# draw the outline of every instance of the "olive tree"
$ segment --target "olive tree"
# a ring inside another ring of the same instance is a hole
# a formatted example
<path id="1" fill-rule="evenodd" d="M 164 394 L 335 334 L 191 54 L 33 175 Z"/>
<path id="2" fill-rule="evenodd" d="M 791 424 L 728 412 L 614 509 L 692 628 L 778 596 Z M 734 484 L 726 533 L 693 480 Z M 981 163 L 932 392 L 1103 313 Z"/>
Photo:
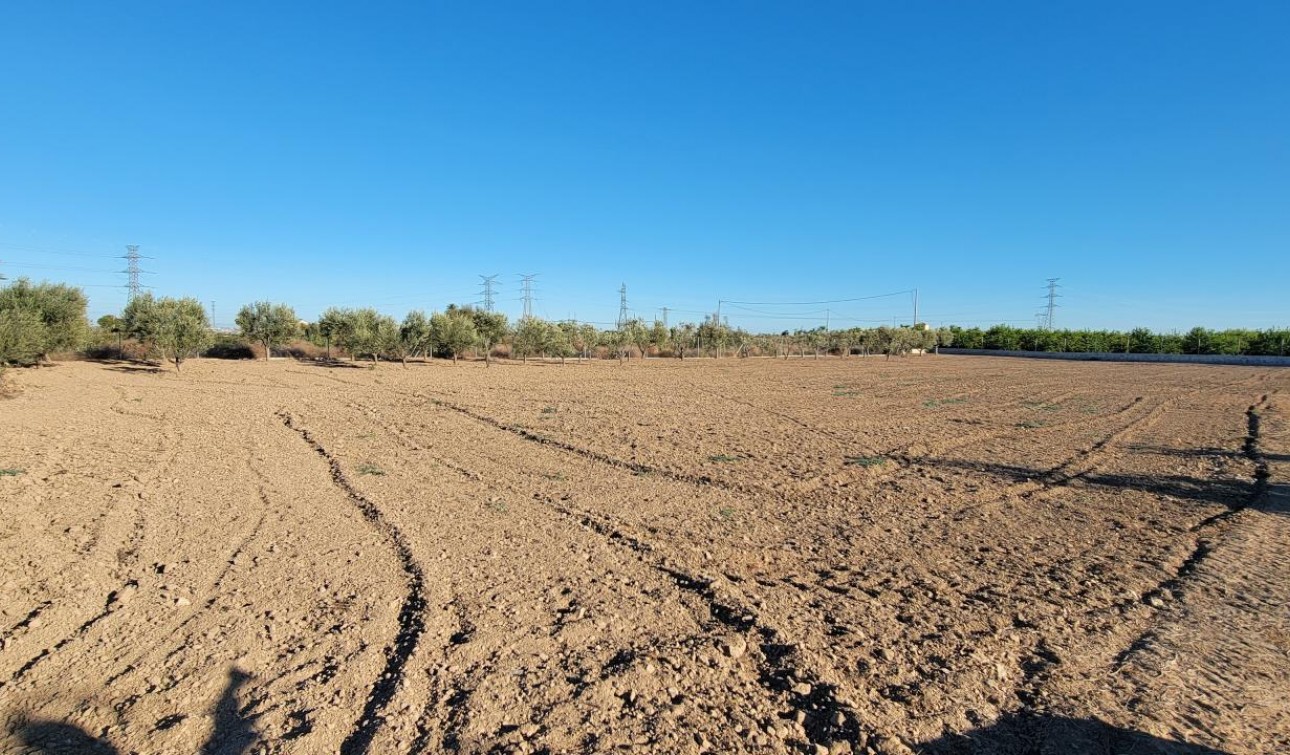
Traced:
<path id="1" fill-rule="evenodd" d="M 318 332 L 324 339 L 327 359 L 331 360 L 331 347 L 333 342 L 345 347 L 347 340 L 347 335 L 352 324 L 352 311 L 342 308 L 330 307 L 322 313 L 317 323 Z"/>
<path id="2" fill-rule="evenodd" d="M 41 342 L 44 326 L 36 312 L 23 309 L 0 309 L 0 372 L 8 365 L 31 365 L 39 361 L 41 350 Z"/>
<path id="3" fill-rule="evenodd" d="M 625 329 L 615 329 L 613 330 L 607 330 L 602 332 L 600 338 L 601 343 L 613 352 L 621 365 L 626 357 L 626 345 L 628 342 Z"/>
<path id="4" fill-rule="evenodd" d="M 472 314 L 473 323 L 478 336 L 478 341 L 484 352 L 486 365 L 491 365 L 491 349 L 506 337 L 508 329 L 507 320 L 505 314 L 479 309 L 475 309 Z"/>
<path id="5" fill-rule="evenodd" d="M 544 353 L 550 344 L 552 328 L 550 324 L 539 318 L 531 316 L 526 316 L 517 321 L 512 338 L 512 344 L 515 350 L 519 352 L 524 362 L 530 355 Z"/>
<path id="6" fill-rule="evenodd" d="M 154 302 L 152 319 L 155 329 L 153 340 L 163 359 L 173 362 L 178 373 L 182 361 L 197 354 L 212 343 L 212 334 L 210 325 L 205 309 L 197 299 L 189 297 L 180 299 L 162 298 Z"/>
<path id="7" fill-rule="evenodd" d="M 620 328 L 627 343 L 634 346 L 639 350 L 641 359 L 645 358 L 651 342 L 651 331 L 640 318 L 633 318 L 622 324 Z"/>
<path id="8" fill-rule="evenodd" d="M 408 357 L 420 353 L 424 355 L 433 347 L 433 334 L 430 320 L 421 310 L 415 310 L 408 313 L 400 327 L 397 351 L 405 368 Z"/>
<path id="9" fill-rule="evenodd" d="M 563 365 L 568 357 L 576 355 L 577 351 L 574 344 L 577 333 L 577 324 L 569 321 L 566 321 L 548 325 L 548 337 L 546 347 L 549 354 L 558 357 Z"/>
<path id="10" fill-rule="evenodd" d="M 49 353 L 77 348 L 83 341 L 88 331 L 86 312 L 88 301 L 81 289 L 66 285 L 43 282 L 33 285 L 27 278 L 21 278 L 0 291 L 0 313 L 6 313 L 7 326 L 13 333 L 9 340 L 14 344 L 27 344 L 23 349 L 34 347 L 36 351 L 34 361 L 48 360 Z M 0 355 L 0 361 L 26 362 L 31 360 L 15 351 L 16 359 Z"/>
<path id="11" fill-rule="evenodd" d="M 371 308 L 361 308 L 353 311 L 350 316 L 350 327 L 347 337 L 347 347 L 353 357 L 364 355 L 370 357 L 374 365 L 378 362 L 381 355 L 393 351 L 397 346 L 399 335 L 399 325 L 393 318 L 382 314 Z"/>
<path id="12" fill-rule="evenodd" d="M 445 313 L 435 312 L 431 317 L 432 340 L 436 349 L 448 352 L 455 364 L 462 353 L 481 342 L 481 337 L 475 326 L 475 318 L 459 310 L 455 310 Z"/>
<path id="13" fill-rule="evenodd" d="M 266 361 L 270 358 L 273 345 L 282 343 L 296 334 L 299 328 L 299 321 L 291 307 L 281 304 L 274 304 L 267 301 L 261 301 L 243 306 L 236 317 L 236 322 L 243 336 L 264 346 Z"/>
<path id="14" fill-rule="evenodd" d="M 697 335 L 697 330 L 694 324 L 690 323 L 683 323 L 671 329 L 670 341 L 676 352 L 677 357 L 683 361 L 686 348 L 695 342 Z"/>

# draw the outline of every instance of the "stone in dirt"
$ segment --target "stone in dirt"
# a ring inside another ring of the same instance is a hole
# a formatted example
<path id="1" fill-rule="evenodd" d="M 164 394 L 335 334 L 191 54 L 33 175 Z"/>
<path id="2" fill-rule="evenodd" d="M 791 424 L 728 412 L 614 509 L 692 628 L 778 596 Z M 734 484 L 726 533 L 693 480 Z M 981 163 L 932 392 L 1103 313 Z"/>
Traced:
<path id="1" fill-rule="evenodd" d="M 745 655 L 748 646 L 745 638 L 741 635 L 731 635 L 721 641 L 721 648 L 724 654 L 733 659 L 737 659 Z"/>

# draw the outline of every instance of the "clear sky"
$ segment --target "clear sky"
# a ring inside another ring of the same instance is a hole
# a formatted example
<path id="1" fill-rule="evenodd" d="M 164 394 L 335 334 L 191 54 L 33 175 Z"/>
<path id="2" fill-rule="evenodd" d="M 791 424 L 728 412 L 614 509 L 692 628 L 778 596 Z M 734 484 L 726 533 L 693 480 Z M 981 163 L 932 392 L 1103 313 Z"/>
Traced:
<path id="1" fill-rule="evenodd" d="M 217 323 L 228 323 L 239 304 L 265 298 L 290 303 L 307 319 L 329 305 L 374 305 L 392 314 L 478 300 L 479 274 L 500 274 L 499 308 L 519 312 L 519 273 L 537 273 L 535 313 L 614 321 L 622 281 L 635 314 L 695 320 L 722 300 L 792 302 L 847 299 L 918 288 L 923 320 L 1034 325 L 1046 277 L 1061 277 L 1059 327 L 1285 326 L 1290 319 L 1290 2 L 711 2 L 174 2 L 6 0 L 0 17 L 0 273 L 84 284 L 94 317 L 124 305 L 120 253 L 138 243 L 156 293 L 215 301 Z M 725 305 L 732 323 L 760 329 L 912 319 L 911 296 L 829 305 Z"/>

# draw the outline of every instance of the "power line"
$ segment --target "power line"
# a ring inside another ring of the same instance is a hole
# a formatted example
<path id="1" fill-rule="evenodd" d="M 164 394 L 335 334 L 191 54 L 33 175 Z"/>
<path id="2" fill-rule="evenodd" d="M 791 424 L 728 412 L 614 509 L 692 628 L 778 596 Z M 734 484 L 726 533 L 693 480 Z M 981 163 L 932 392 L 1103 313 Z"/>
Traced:
<path id="1" fill-rule="evenodd" d="M 0 247 L 22 251 L 59 255 L 98 258 L 116 258 L 116 255 L 83 251 L 60 249 L 0 242 Z"/>
<path id="2" fill-rule="evenodd" d="M 797 312 L 778 312 L 755 309 L 738 305 L 730 302 L 723 303 L 740 311 L 771 316 L 783 316 L 787 317 L 796 316 L 809 316 L 822 314 L 826 312 L 826 309 Z"/>
<path id="3" fill-rule="evenodd" d="M 757 306 L 805 306 L 855 302 L 915 293 L 917 289 L 909 289 L 884 294 L 853 298 L 832 300 L 796 302 L 767 302 L 720 300 L 718 304 L 752 305 Z"/>
<path id="4" fill-rule="evenodd" d="M 120 271 L 113 270 L 89 268 L 77 266 L 59 265 L 52 265 L 33 263 L 9 262 L 8 264 L 12 267 L 52 270 L 58 270 L 84 272 L 105 273 L 116 273 Z"/>

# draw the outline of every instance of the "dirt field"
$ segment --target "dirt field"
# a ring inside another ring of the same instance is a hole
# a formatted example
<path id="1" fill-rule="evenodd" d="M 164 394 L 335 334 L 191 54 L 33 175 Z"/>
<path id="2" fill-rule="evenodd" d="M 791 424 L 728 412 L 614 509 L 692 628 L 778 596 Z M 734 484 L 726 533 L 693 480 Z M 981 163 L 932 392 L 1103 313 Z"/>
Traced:
<path id="1" fill-rule="evenodd" d="M 11 375 L 20 392 L 0 406 L 0 751 L 129 753 L 702 752 L 1274 753 L 1290 751 L 1290 370 L 1225 367 L 1064 363 L 946 356 L 901 359 L 745 360 L 549 365 L 417 364 L 327 368 L 304 363 L 187 362 L 181 375 L 128 365 L 69 363 Z"/>

